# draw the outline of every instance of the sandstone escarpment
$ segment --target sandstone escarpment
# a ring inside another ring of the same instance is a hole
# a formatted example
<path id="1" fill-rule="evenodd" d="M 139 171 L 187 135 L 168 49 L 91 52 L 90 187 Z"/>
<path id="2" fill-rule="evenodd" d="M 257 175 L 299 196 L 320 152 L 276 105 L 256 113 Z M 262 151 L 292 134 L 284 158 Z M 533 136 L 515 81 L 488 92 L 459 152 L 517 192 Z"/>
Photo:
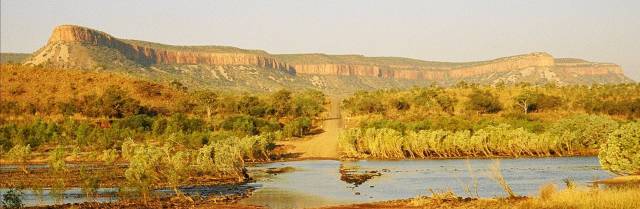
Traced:
<path id="1" fill-rule="evenodd" d="M 618 65 L 609 63 L 594 63 L 583 61 L 585 62 L 570 62 L 566 63 L 560 62 L 556 63 L 555 68 L 560 71 L 573 74 L 586 76 L 595 75 L 624 75 L 622 68 Z"/>
<path id="2" fill-rule="evenodd" d="M 348 64 L 296 64 L 292 65 L 296 72 L 300 74 L 330 75 L 353 76 L 375 76 L 384 78 L 418 80 L 429 80 L 449 78 L 458 79 L 492 73 L 502 72 L 533 67 L 554 67 L 554 59 L 551 55 L 544 53 L 532 53 L 529 54 L 499 59 L 462 66 L 454 67 L 403 66 L 391 65 L 370 65 Z"/>
<path id="3" fill-rule="evenodd" d="M 510 75 L 510 79 L 501 79 L 517 82 L 519 77 L 560 78 L 572 79 L 593 77 L 598 81 L 609 79 L 613 82 L 624 82 L 631 81 L 624 75 L 620 66 L 613 64 L 588 62 L 584 60 L 567 58 L 555 59 L 549 54 L 539 52 L 484 61 L 463 63 L 435 62 L 395 57 L 367 57 L 360 55 L 291 54 L 287 55 L 275 55 L 256 50 L 248 50 L 231 47 L 211 46 L 173 46 L 133 40 L 118 39 L 106 33 L 84 27 L 69 25 L 64 25 L 55 28 L 46 46 L 23 63 L 32 65 L 51 64 L 64 67 L 91 68 L 103 67 L 147 69 L 159 66 L 173 66 L 183 72 L 188 72 L 190 68 L 178 67 L 186 65 L 221 66 L 246 66 L 264 69 L 276 69 L 292 75 L 328 76 L 385 79 L 392 79 L 408 83 L 424 81 L 442 83 L 450 83 L 462 80 L 502 80 L 493 76 Z M 543 73 L 537 76 L 530 76 L 530 72 Z"/>
<path id="4" fill-rule="evenodd" d="M 104 46 L 118 50 L 121 53 L 126 57 L 139 63 L 147 65 L 152 64 L 164 64 L 168 65 L 175 64 L 195 64 L 218 65 L 250 65 L 269 68 L 288 70 L 288 66 L 278 61 L 267 54 L 245 53 L 204 52 L 195 50 L 185 49 L 178 47 L 174 49 L 167 49 L 155 48 L 128 43 L 103 32 L 98 31 L 82 27 L 70 25 L 64 25 L 55 28 L 48 42 L 48 45 L 53 45 L 61 43 L 81 43 L 99 46 Z"/>

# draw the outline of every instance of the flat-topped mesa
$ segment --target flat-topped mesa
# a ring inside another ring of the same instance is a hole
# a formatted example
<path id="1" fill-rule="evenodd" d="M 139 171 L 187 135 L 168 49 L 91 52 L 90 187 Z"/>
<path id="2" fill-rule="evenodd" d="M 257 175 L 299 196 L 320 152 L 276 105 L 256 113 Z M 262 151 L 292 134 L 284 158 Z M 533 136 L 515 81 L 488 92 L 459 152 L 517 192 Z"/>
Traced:
<path id="1" fill-rule="evenodd" d="M 503 58 L 461 66 L 451 67 L 434 67 L 428 68 L 416 66 L 412 67 L 392 65 L 373 65 L 351 64 L 296 64 L 292 65 L 298 74 L 336 75 L 343 76 L 373 76 L 385 78 L 417 80 L 427 80 L 442 79 L 446 77 L 457 78 L 463 78 L 498 72 L 503 72 L 534 67 L 550 67 L 554 66 L 554 59 L 550 54 L 538 52 L 524 55 Z"/>
<path id="2" fill-rule="evenodd" d="M 561 58 L 556 60 L 555 68 L 558 70 L 579 75 L 608 75 L 612 74 L 617 75 L 624 75 L 623 69 L 619 65 L 611 63 L 598 63 L 590 62 L 585 60 L 569 58 Z"/>
<path id="3" fill-rule="evenodd" d="M 452 82 L 466 79 L 480 81 L 494 80 L 509 75 L 511 80 L 526 79 L 532 80 L 541 79 L 555 79 L 559 77 L 568 80 L 582 82 L 598 82 L 602 81 L 621 82 L 630 81 L 624 74 L 620 66 L 606 63 L 595 63 L 583 60 L 570 58 L 561 58 L 555 59 L 549 53 L 539 52 L 476 62 L 439 62 L 397 57 L 368 57 L 360 55 L 330 55 L 314 53 L 308 54 L 270 54 L 264 51 L 221 46 L 174 46 L 142 41 L 120 39 L 100 31 L 73 25 L 62 25 L 55 28 L 45 47 L 33 54 L 24 64 L 31 65 L 49 64 L 61 67 L 90 69 L 95 68 L 132 68 L 147 67 L 151 65 L 241 65 L 262 68 L 283 70 L 293 74 L 304 75 L 370 77 L 401 80 L 418 80 Z"/>
<path id="4" fill-rule="evenodd" d="M 201 51 L 184 47 L 171 46 L 172 49 L 159 48 L 146 46 L 135 44 L 136 41 L 121 40 L 103 32 L 83 27 L 70 25 L 63 25 L 55 28 L 48 42 L 49 45 L 59 43 L 81 43 L 114 48 L 128 58 L 143 64 L 196 64 L 219 65 L 249 65 L 261 67 L 289 70 L 289 66 L 280 62 L 267 54 L 254 53 L 247 50 L 247 53 L 239 52 L 213 52 Z"/>

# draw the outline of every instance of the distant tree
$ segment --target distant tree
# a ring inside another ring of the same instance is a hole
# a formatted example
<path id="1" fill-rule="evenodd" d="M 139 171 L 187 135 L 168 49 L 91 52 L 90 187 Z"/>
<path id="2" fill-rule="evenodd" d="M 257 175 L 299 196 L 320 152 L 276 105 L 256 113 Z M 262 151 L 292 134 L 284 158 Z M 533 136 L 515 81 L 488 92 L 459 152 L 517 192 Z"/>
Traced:
<path id="1" fill-rule="evenodd" d="M 435 97 L 435 99 L 438 104 L 443 111 L 450 114 L 453 114 L 455 110 L 455 106 L 458 101 L 456 98 L 445 94 L 439 94 L 439 95 Z"/>
<path id="2" fill-rule="evenodd" d="M 463 80 L 462 80 L 458 82 L 453 86 L 456 88 L 467 88 L 471 86 L 466 82 Z"/>
<path id="3" fill-rule="evenodd" d="M 477 89 L 474 89 L 472 93 L 468 96 L 469 100 L 467 106 L 469 109 L 474 110 L 480 113 L 496 113 L 502 110 L 502 105 L 498 99 L 498 97 L 490 92 Z"/>
<path id="4" fill-rule="evenodd" d="M 298 137 L 302 137 L 303 136 L 309 132 L 311 127 L 311 120 L 307 117 L 302 117 L 295 120 L 294 120 L 285 125 L 283 132 L 284 136 L 290 137 L 294 136 Z"/>
<path id="5" fill-rule="evenodd" d="M 30 173 L 29 172 L 27 168 L 27 162 L 30 156 L 31 152 L 31 148 L 29 144 L 25 145 L 18 144 L 8 151 L 7 156 L 9 159 L 13 161 L 21 164 L 20 167 L 22 171 L 26 174 Z"/>
<path id="6" fill-rule="evenodd" d="M 259 117 L 264 115 L 266 111 L 266 105 L 264 105 L 262 101 L 256 96 L 246 94 L 242 96 L 238 102 L 238 104 L 237 108 L 239 113 L 245 114 L 253 116 Z"/>
<path id="7" fill-rule="evenodd" d="M 140 102 L 128 96 L 127 92 L 121 88 L 117 86 L 109 86 L 104 92 L 98 99 L 98 103 L 100 111 L 104 116 L 121 118 L 127 116 L 145 113 L 145 109 L 139 104 Z"/>
<path id="8" fill-rule="evenodd" d="M 526 90 L 525 91 L 518 95 L 514 98 L 516 105 L 518 105 L 523 111 L 526 115 L 529 111 L 536 109 L 536 106 L 539 99 L 539 94 Z"/>
<path id="9" fill-rule="evenodd" d="M 325 96 L 322 92 L 313 90 L 308 90 L 296 94 L 293 98 L 292 105 L 293 110 L 292 111 L 292 117 L 316 117 L 321 113 L 325 111 L 324 105 L 326 100 Z"/>
<path id="10" fill-rule="evenodd" d="M 291 92 L 283 89 L 276 92 L 271 95 L 271 100 L 272 108 L 274 111 L 276 116 L 284 116 L 288 114 L 290 110 L 291 106 L 291 101 L 292 99 Z"/>
<path id="11" fill-rule="evenodd" d="M 177 80 L 173 80 L 169 83 L 169 87 L 170 86 L 173 88 L 177 90 L 186 92 L 188 88 L 183 84 Z"/>
<path id="12" fill-rule="evenodd" d="M 130 186 L 137 189 L 138 192 L 141 193 L 145 202 L 149 199 L 149 196 L 154 186 L 160 179 L 161 175 L 160 175 L 163 152 L 159 148 L 148 145 L 136 147 L 134 153 L 131 157 L 129 164 L 129 166 L 125 172 L 125 177 Z"/>
<path id="13" fill-rule="evenodd" d="M 614 173 L 622 175 L 636 175 L 640 174 L 640 122 L 633 122 L 622 126 L 608 135 L 608 140 L 600 147 L 599 156 L 600 163 L 604 169 L 606 169 Z"/>
<path id="14" fill-rule="evenodd" d="M 385 108 L 378 97 L 368 92 L 356 92 L 353 96 L 349 98 L 344 100 L 342 106 L 346 109 L 353 113 L 381 113 L 385 112 Z"/>
<path id="15" fill-rule="evenodd" d="M 212 111 L 216 104 L 218 97 L 218 96 L 215 92 L 207 91 L 198 91 L 194 93 L 194 96 L 199 103 L 205 108 L 206 112 L 207 119 L 209 120 L 211 119 Z"/>
<path id="16" fill-rule="evenodd" d="M 225 119 L 221 124 L 221 128 L 225 130 L 234 131 L 238 133 L 242 133 L 248 135 L 250 135 L 257 134 L 258 130 L 256 126 L 255 119 L 253 117 L 245 115 L 238 115 L 240 116 L 236 116 Z"/>
<path id="17" fill-rule="evenodd" d="M 66 164 L 64 159 L 65 155 L 63 146 L 58 145 L 56 148 L 49 153 L 48 164 L 51 171 L 55 174 L 60 174 L 66 171 Z"/>

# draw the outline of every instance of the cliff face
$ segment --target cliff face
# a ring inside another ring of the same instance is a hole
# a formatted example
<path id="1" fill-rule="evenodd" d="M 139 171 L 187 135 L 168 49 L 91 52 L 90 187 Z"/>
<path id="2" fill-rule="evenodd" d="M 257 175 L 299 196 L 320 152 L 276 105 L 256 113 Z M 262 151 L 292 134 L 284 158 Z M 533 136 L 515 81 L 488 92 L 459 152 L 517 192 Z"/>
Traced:
<path id="1" fill-rule="evenodd" d="M 82 27 L 69 25 L 64 25 L 55 28 L 48 42 L 48 45 L 53 45 L 61 43 L 82 43 L 109 47 L 117 50 L 126 57 L 142 64 L 165 64 L 169 65 L 174 64 L 196 64 L 219 65 L 252 65 L 265 68 L 284 69 L 288 69 L 288 66 L 278 61 L 272 57 L 258 54 L 244 53 L 215 53 L 194 51 L 182 50 L 160 49 L 127 43 L 102 32 Z"/>
<path id="2" fill-rule="evenodd" d="M 628 80 L 619 66 L 614 64 L 594 63 L 576 59 L 555 59 L 547 53 L 533 53 L 479 62 L 467 63 L 454 63 L 432 62 L 402 58 L 379 58 L 354 55 L 346 55 L 340 56 L 316 54 L 304 55 L 292 55 L 288 58 L 284 55 L 272 55 L 262 51 L 255 51 L 226 47 L 192 47 L 163 45 L 145 42 L 118 39 L 106 33 L 84 27 L 69 25 L 64 25 L 55 28 L 46 46 L 37 52 L 24 63 L 37 65 L 51 63 L 61 66 L 91 68 L 104 64 L 128 62 L 143 66 L 158 65 L 200 65 L 223 66 L 249 66 L 272 69 L 283 70 L 291 74 L 329 76 L 373 77 L 383 79 L 388 79 L 422 81 L 452 81 L 470 79 L 476 79 L 480 77 L 521 71 L 542 70 L 551 70 L 557 73 L 567 74 L 563 77 L 590 76 L 606 77 L 611 75 L 618 80 Z M 96 47 L 93 52 L 98 51 L 110 51 L 103 53 L 101 59 L 97 59 L 95 55 L 85 55 L 91 46 Z"/>

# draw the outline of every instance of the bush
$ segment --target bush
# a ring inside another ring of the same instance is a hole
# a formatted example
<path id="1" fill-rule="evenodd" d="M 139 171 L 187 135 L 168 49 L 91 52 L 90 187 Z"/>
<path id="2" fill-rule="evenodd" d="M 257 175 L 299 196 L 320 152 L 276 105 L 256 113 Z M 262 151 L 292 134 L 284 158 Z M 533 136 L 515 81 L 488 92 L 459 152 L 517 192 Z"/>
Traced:
<path id="1" fill-rule="evenodd" d="M 148 146 L 137 146 L 129 162 L 129 166 L 125 172 L 125 177 L 129 185 L 134 188 L 141 194 L 146 202 L 154 184 L 160 180 L 160 173 L 159 173 L 162 160 L 162 152 L 160 149 L 153 146 Z"/>
<path id="2" fill-rule="evenodd" d="M 284 129 L 283 130 L 283 135 L 286 137 L 302 137 L 308 133 L 310 131 L 311 127 L 311 121 L 309 118 L 305 117 L 301 117 L 294 120 L 285 125 Z"/>
<path id="3" fill-rule="evenodd" d="M 48 162 L 49 168 L 54 174 L 60 174 L 65 171 L 66 171 L 66 164 L 64 158 L 65 157 L 64 148 L 60 146 L 57 146 L 54 150 L 49 153 L 49 154 Z"/>
<path id="4" fill-rule="evenodd" d="M 239 115 L 241 116 L 236 116 L 228 118 L 221 123 L 221 128 L 224 130 L 233 131 L 238 133 L 242 133 L 248 135 L 254 135 L 258 133 L 258 128 L 256 127 L 255 120 L 253 117 L 245 115 Z"/>
<path id="5" fill-rule="evenodd" d="M 146 131 L 150 131 L 154 122 L 154 118 L 146 115 L 132 115 L 134 116 L 129 116 L 115 122 L 113 126 L 115 128 L 126 129 L 130 129 L 135 130 L 141 132 Z"/>
<path id="6" fill-rule="evenodd" d="M 601 146 L 599 154 L 600 163 L 603 168 L 620 175 L 629 175 L 640 174 L 640 122 L 633 122 L 622 126 L 608 135 L 608 141 Z"/>
<path id="7" fill-rule="evenodd" d="M 6 193 L 2 195 L 2 200 L 1 202 L 2 208 L 21 208 L 24 206 L 22 202 L 21 197 L 23 195 L 21 191 L 14 189 L 9 189 Z"/>
<path id="8" fill-rule="evenodd" d="M 24 173 L 30 173 L 27 169 L 27 164 L 26 164 L 30 157 L 31 152 L 31 148 L 29 144 L 25 145 L 27 146 L 18 144 L 13 147 L 13 148 L 9 150 L 6 157 L 14 162 L 19 163 L 21 164 L 21 168 Z"/>
<path id="9" fill-rule="evenodd" d="M 496 113 L 502 110 L 502 105 L 499 101 L 497 96 L 488 91 L 478 90 L 480 89 L 474 89 L 472 93 L 468 96 L 469 102 L 468 100 L 467 107 L 471 110 L 476 111 L 480 113 Z"/>
<path id="10" fill-rule="evenodd" d="M 568 143 L 567 146 L 577 148 L 596 149 L 607 140 L 607 136 L 618 127 L 618 123 L 614 120 L 606 116 L 588 115 L 576 115 L 556 122 L 550 127 L 550 132 L 557 136 L 561 136 Z"/>

